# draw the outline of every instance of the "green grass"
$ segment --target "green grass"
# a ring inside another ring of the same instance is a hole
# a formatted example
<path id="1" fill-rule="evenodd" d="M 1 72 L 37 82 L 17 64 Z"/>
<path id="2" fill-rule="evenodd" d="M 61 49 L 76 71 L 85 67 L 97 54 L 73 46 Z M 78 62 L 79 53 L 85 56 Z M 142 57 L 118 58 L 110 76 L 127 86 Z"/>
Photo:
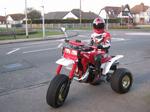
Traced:
<path id="1" fill-rule="evenodd" d="M 65 30 L 92 30 L 92 27 L 85 27 L 87 28 L 82 27 L 80 28 L 68 28 Z"/>
<path id="2" fill-rule="evenodd" d="M 25 39 L 26 37 L 26 35 L 24 34 L 22 35 L 14 35 L 4 36 L 0 36 L 0 40 L 5 40 L 18 39 Z M 43 36 L 43 35 L 42 31 L 38 31 L 36 32 L 28 35 L 30 36 L 27 38 L 42 38 Z M 58 31 L 46 31 L 46 36 L 56 35 L 63 34 L 62 32 Z M 5 31 L 4 29 L 3 31 Z M 1 30 L 2 32 L 2 29 Z"/>

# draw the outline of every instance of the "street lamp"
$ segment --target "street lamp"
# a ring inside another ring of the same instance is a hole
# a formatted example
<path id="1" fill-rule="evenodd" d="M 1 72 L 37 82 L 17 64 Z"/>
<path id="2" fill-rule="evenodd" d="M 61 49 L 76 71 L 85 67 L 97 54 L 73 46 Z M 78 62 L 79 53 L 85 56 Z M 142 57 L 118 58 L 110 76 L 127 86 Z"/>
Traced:
<path id="1" fill-rule="evenodd" d="M 30 37 L 29 36 L 28 31 L 28 29 L 27 16 L 27 0 L 25 0 L 25 16 L 26 28 L 26 38 Z"/>
<path id="2" fill-rule="evenodd" d="M 81 0 L 80 1 L 80 27 L 81 29 L 82 17 L 81 6 Z"/>
<path id="3" fill-rule="evenodd" d="M 5 10 L 5 22 L 7 31 L 8 31 L 8 27 L 7 20 L 6 8 L 4 8 Z"/>
<path id="4" fill-rule="evenodd" d="M 122 28 L 123 19 L 122 21 L 123 15 L 123 5 L 121 5 L 121 16 L 120 14 L 121 20 L 121 26 Z"/>
<path id="5" fill-rule="evenodd" d="M 44 0 L 42 0 L 42 4 L 43 4 L 41 7 L 42 7 L 42 25 L 43 35 L 43 39 L 45 39 L 45 20 L 44 11 Z"/>
<path id="6" fill-rule="evenodd" d="M 108 19 L 108 14 L 106 14 L 106 30 L 108 30 L 108 21 L 109 17 Z"/>

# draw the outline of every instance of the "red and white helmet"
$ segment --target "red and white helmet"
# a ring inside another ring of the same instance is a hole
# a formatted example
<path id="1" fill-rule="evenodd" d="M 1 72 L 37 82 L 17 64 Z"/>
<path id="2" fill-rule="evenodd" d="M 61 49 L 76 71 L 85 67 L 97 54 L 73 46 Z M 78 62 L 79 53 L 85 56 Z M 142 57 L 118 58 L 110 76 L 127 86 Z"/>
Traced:
<path id="1" fill-rule="evenodd" d="M 98 17 L 96 18 L 95 18 L 93 22 L 93 26 L 94 30 L 103 30 L 105 26 L 105 22 L 104 19 L 100 18 L 102 17 Z"/>

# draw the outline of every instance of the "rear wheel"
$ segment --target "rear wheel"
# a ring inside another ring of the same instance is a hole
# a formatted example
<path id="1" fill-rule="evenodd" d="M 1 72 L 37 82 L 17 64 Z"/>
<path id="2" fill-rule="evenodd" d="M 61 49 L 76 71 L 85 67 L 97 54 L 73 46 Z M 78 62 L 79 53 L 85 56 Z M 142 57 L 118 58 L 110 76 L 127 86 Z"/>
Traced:
<path id="1" fill-rule="evenodd" d="M 133 77 L 132 79 L 132 74 L 127 69 L 123 68 L 118 68 L 113 74 L 111 77 L 111 87 L 115 92 L 123 94 L 124 93 L 128 92 L 130 88 L 132 85 Z"/>
<path id="2" fill-rule="evenodd" d="M 53 80 L 51 82 L 49 87 L 47 91 L 46 100 L 48 104 L 49 105 L 55 108 L 62 106 L 64 103 L 68 94 L 70 86 L 70 81 L 68 77 L 68 76 L 61 74 L 56 76 L 55 76 Z"/>

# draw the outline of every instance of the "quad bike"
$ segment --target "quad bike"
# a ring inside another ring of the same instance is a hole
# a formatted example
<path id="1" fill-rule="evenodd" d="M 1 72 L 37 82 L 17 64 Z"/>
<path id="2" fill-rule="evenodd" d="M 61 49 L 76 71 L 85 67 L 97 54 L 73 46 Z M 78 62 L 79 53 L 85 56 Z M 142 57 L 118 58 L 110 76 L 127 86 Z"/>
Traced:
<path id="1" fill-rule="evenodd" d="M 99 83 L 93 81 L 97 74 L 101 74 L 100 75 L 100 79 L 106 82 L 110 82 L 111 86 L 112 89 L 116 92 L 121 94 L 126 93 L 128 92 L 132 84 L 132 75 L 130 71 L 125 68 L 118 68 L 119 61 L 118 60 L 124 56 L 122 55 L 118 55 L 114 56 L 106 55 L 106 53 L 102 50 L 97 49 L 97 47 L 87 45 L 79 40 L 68 40 L 67 38 L 67 34 L 64 27 L 62 29 L 66 36 L 65 42 L 65 46 L 63 46 L 62 51 L 62 57 L 55 62 L 59 65 L 58 66 L 56 70 L 56 75 L 52 80 L 47 91 L 46 99 L 48 104 L 49 105 L 55 108 L 59 107 L 63 105 L 67 97 L 69 91 L 70 85 L 73 79 L 79 82 L 86 83 L 88 83 L 92 85 L 98 85 Z M 94 59 L 95 55 L 99 55 L 98 54 L 104 55 L 101 61 L 102 63 L 100 69 L 101 67 L 100 73 L 98 73 L 96 69 L 95 68 L 95 63 Z M 63 66 L 64 67 L 70 71 L 69 75 L 61 74 L 61 70 Z"/>

